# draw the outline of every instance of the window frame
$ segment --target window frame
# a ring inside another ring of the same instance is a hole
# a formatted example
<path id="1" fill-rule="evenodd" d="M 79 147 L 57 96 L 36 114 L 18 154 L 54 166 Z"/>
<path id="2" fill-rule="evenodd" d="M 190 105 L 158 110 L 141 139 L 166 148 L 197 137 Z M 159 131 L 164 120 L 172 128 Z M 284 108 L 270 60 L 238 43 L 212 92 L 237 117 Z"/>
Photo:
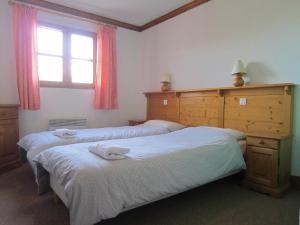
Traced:
<path id="1" fill-rule="evenodd" d="M 62 57 L 63 63 L 63 77 L 62 81 L 47 81 L 39 80 L 40 84 L 40 87 L 57 88 L 85 89 L 94 89 L 95 85 L 96 72 L 97 62 L 97 34 L 93 32 L 86 31 L 64 26 L 44 22 L 38 21 L 38 27 L 44 27 L 59 30 L 63 33 L 63 53 Z M 72 59 L 71 52 L 71 35 L 73 34 L 82 35 L 90 37 L 93 39 L 93 83 L 89 84 L 83 83 L 72 83 L 71 64 Z M 37 55 L 48 55 L 46 54 L 40 54 L 37 48 Z"/>

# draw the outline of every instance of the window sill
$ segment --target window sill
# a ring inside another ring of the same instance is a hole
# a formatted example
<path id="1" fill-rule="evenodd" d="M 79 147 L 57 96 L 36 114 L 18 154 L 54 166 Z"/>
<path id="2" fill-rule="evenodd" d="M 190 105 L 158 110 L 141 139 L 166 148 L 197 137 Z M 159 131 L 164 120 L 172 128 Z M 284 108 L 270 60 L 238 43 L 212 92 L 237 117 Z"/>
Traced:
<path id="1" fill-rule="evenodd" d="M 40 81 L 40 87 L 43 88 L 58 88 L 75 89 L 94 89 L 94 84 L 88 84 L 78 83 L 74 83 L 68 84 L 60 82 L 56 82 Z"/>

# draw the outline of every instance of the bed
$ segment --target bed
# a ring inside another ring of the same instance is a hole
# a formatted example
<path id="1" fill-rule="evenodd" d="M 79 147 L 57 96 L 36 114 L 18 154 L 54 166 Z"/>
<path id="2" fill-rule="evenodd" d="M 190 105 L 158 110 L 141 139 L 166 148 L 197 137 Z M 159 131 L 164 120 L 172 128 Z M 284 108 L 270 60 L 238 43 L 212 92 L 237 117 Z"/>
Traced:
<path id="1" fill-rule="evenodd" d="M 166 133 L 181 129 L 186 126 L 173 122 L 161 120 L 151 120 L 140 125 L 134 126 L 112 127 L 99 128 L 87 129 L 81 129 L 77 130 L 77 134 L 72 138 L 60 138 L 54 135 L 53 136 L 53 131 L 47 131 L 29 134 L 20 139 L 18 143 L 18 146 L 25 150 L 27 154 L 27 158 L 30 164 L 33 165 L 32 160 L 36 155 L 45 150 L 52 147 L 78 143 L 92 142 L 106 140 L 127 138 L 144 136 L 155 135 Z"/>
<path id="2" fill-rule="evenodd" d="M 43 189 L 44 185 L 43 183 L 46 182 L 46 184 L 48 179 L 47 175 L 39 171 L 35 163 L 33 163 L 33 158 L 40 153 L 52 147 L 58 146 L 62 146 L 77 143 L 83 143 L 99 141 L 105 140 L 120 139 L 130 138 L 137 137 L 155 135 L 167 133 L 181 129 L 186 127 L 178 123 L 168 121 L 160 120 L 149 120 L 143 124 L 135 126 L 111 127 L 102 128 L 86 129 L 78 129 L 77 133 L 74 137 L 70 138 L 60 138 L 54 135 L 53 136 L 53 131 L 46 131 L 37 133 L 33 133 L 25 136 L 18 142 L 18 146 L 20 147 L 21 151 L 21 155 L 28 161 L 32 168 L 34 173 L 36 182 L 38 186 L 38 193 L 41 194 L 47 191 L 47 189 Z"/>
<path id="3" fill-rule="evenodd" d="M 105 219 L 112 218 L 122 212 L 160 199 L 165 198 L 236 173 L 240 171 L 246 167 L 241 149 L 238 141 L 243 134 L 229 129 L 202 127 L 192 127 L 165 134 L 127 139 L 103 141 L 100 143 L 110 146 L 118 146 L 130 148 L 127 159 L 112 161 L 105 160 L 89 152 L 88 147 L 99 142 L 77 144 L 55 147 L 46 150 L 36 156 L 33 160 L 50 173 L 50 184 L 52 188 L 70 210 L 70 225 L 84 225 L 93 224 Z"/>

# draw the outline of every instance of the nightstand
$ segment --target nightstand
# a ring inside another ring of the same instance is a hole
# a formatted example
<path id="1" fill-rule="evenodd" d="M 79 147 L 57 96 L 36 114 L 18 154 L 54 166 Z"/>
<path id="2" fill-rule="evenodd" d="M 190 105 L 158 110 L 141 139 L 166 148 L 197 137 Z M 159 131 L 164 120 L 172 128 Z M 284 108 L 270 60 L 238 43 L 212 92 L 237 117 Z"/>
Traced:
<path id="1" fill-rule="evenodd" d="M 279 197 L 289 188 L 290 184 L 290 177 L 291 155 L 291 138 L 288 136 L 285 137 L 279 136 L 248 134 L 247 137 L 247 145 L 246 160 L 247 166 L 245 184 L 249 187 L 255 190 L 263 193 L 267 193 L 275 197 Z"/>
<path id="2" fill-rule="evenodd" d="M 142 124 L 146 122 L 146 120 L 128 120 L 129 126 L 134 126 Z"/>

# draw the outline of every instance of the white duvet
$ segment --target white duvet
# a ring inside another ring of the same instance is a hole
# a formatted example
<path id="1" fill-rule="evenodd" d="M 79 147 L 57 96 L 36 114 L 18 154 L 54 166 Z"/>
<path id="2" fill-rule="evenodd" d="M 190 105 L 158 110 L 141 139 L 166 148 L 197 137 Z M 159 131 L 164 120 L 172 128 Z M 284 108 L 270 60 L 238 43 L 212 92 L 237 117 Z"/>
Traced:
<path id="1" fill-rule="evenodd" d="M 78 143 L 92 142 L 105 140 L 118 139 L 137 137 L 143 136 L 156 135 L 170 132 L 166 126 L 145 124 L 140 124 L 142 125 L 134 126 L 115 127 L 103 128 L 85 129 L 77 130 L 76 136 L 69 138 L 61 138 L 54 135 L 52 131 L 48 131 L 30 134 L 22 138 L 18 143 L 18 145 L 27 151 L 27 158 L 32 165 L 32 160 L 36 155 L 45 150 L 52 147 Z"/>
<path id="2" fill-rule="evenodd" d="M 245 169 L 245 164 L 240 147 L 235 137 L 220 129 L 200 127 L 196 128 L 188 128 L 167 134 L 153 136 L 119 140 L 103 141 L 107 145 L 130 148 L 127 159 L 112 161 L 105 160 L 89 152 L 88 147 L 97 143 L 85 143 L 52 148 L 43 152 L 36 157 L 35 161 L 41 163 L 46 170 L 50 172 L 64 189 L 70 214 L 71 225 L 86 225 L 93 224 L 102 220 L 114 217 L 127 209 L 190 189 L 212 181 L 238 170 Z"/>

